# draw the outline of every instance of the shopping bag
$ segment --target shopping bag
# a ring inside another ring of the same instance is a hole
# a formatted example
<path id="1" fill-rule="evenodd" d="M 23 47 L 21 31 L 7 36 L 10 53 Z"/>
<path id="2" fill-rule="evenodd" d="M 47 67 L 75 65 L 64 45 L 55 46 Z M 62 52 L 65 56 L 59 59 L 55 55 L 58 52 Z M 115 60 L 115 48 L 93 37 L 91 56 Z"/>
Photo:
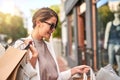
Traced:
<path id="1" fill-rule="evenodd" d="M 16 48 L 14 48 L 11 46 L 9 46 L 5 52 L 4 55 L 0 56 L 0 80 L 16 80 L 16 77 L 19 66 L 20 68 L 20 63 L 21 61 L 24 57 L 26 52 L 28 51 L 24 50 L 20 50 Z"/>
<path id="2" fill-rule="evenodd" d="M 87 73 L 83 73 L 82 76 L 77 76 L 73 77 L 73 80 L 96 80 L 96 77 L 94 71 L 93 72 L 92 68 L 90 68 L 90 75 L 87 75 Z"/>
<path id="3" fill-rule="evenodd" d="M 96 80 L 95 74 L 92 69 L 91 67 L 90 70 L 90 79 L 89 80 Z M 87 74 L 85 72 L 83 75 L 83 80 L 88 80 L 88 78 Z"/>
<path id="4" fill-rule="evenodd" d="M 103 67 L 97 72 L 96 79 L 99 80 L 120 80 L 120 78 L 113 69 L 111 64 L 106 65 L 108 66 Z"/>

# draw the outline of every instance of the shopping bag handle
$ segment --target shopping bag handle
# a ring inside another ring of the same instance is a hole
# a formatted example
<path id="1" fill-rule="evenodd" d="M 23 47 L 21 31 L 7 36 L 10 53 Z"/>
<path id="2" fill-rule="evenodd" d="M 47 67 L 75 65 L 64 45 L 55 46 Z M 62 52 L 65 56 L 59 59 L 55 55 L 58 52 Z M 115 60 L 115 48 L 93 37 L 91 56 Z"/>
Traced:
<path id="1" fill-rule="evenodd" d="M 96 80 L 95 74 L 92 69 L 91 67 L 90 69 L 90 80 Z M 83 73 L 83 80 L 87 80 L 87 74 L 85 73 Z"/>
<path id="2" fill-rule="evenodd" d="M 28 50 L 29 49 L 31 44 L 33 43 L 31 42 L 30 42 L 21 50 Z M 22 46 L 20 45 L 24 44 L 24 42 L 25 40 L 21 38 L 21 39 L 18 40 L 23 41 L 23 43 L 18 46 Z"/>
<path id="3" fill-rule="evenodd" d="M 29 42 L 24 49 L 24 50 L 28 50 L 29 49 L 31 44 L 33 43 L 31 42 Z"/>

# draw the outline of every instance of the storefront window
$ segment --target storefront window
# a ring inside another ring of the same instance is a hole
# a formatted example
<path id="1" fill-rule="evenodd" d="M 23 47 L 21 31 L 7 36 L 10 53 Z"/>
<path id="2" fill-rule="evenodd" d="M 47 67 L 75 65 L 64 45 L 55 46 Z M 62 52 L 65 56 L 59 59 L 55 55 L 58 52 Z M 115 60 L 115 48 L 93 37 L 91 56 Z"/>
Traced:
<path id="1" fill-rule="evenodd" d="M 119 71 L 118 66 L 120 69 L 120 52 L 118 52 L 120 48 L 120 1 L 118 0 L 111 0 L 102 5 L 97 8 L 98 17 L 98 21 L 97 24 L 98 24 L 97 28 L 98 36 L 97 34 L 98 42 L 98 55 L 99 61 L 98 59 L 99 67 L 104 66 L 110 63 L 111 64 L 113 65 L 113 69 L 114 67 L 119 74 L 120 70 Z M 103 0 L 102 0 L 100 1 L 105 1 Z"/>

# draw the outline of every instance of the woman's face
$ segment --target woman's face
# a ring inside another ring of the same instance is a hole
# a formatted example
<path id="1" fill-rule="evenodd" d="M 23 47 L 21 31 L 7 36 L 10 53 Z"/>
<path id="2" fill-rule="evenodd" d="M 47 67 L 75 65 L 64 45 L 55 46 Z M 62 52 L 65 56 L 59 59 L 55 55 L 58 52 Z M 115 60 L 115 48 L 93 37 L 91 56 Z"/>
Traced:
<path id="1" fill-rule="evenodd" d="M 52 33 L 55 29 L 56 21 L 57 21 L 56 17 L 51 17 L 50 19 L 43 22 L 42 21 L 39 27 L 39 37 L 46 38 L 44 39 L 49 39 Z"/>

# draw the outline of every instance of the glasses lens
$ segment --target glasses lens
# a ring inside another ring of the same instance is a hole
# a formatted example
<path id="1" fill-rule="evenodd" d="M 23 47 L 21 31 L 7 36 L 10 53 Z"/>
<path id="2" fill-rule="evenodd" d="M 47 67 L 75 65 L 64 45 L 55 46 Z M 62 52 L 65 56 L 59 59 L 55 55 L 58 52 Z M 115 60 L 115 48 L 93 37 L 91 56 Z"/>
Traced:
<path id="1" fill-rule="evenodd" d="M 50 29 L 53 30 L 51 29 L 56 28 L 55 24 L 51 23 L 53 24 L 47 22 L 43 22 L 45 23 L 49 25 L 50 25 Z"/>
<path id="2" fill-rule="evenodd" d="M 52 23 L 50 29 L 56 28 L 55 27 L 55 25 L 53 24 Z"/>

